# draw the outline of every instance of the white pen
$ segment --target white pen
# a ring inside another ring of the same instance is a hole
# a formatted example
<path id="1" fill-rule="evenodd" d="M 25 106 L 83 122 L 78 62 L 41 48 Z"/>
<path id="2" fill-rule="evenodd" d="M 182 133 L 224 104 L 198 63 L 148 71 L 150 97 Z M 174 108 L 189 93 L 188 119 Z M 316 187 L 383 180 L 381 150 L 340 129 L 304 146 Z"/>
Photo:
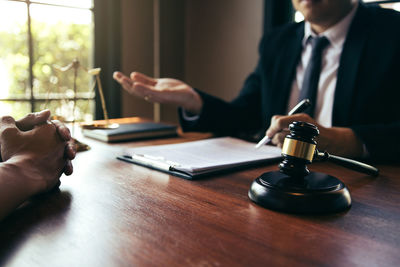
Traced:
<path id="1" fill-rule="evenodd" d="M 308 99 L 304 99 L 298 103 L 293 109 L 288 112 L 289 117 L 290 116 L 297 113 L 300 113 L 305 110 L 305 109 L 311 105 L 311 101 Z M 270 139 L 266 134 L 255 146 L 256 150 L 257 149 L 271 141 L 271 137 Z"/>

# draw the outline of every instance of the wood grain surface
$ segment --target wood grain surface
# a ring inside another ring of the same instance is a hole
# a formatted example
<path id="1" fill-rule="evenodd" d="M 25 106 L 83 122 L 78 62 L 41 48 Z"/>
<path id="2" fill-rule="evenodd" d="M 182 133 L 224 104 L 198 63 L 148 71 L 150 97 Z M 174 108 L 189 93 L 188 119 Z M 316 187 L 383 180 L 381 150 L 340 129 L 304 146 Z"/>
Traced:
<path id="1" fill-rule="evenodd" d="M 186 180 L 115 159 L 126 148 L 138 146 L 181 142 L 206 137 L 202 135 L 189 134 L 184 136 L 159 140 L 146 140 L 112 145 L 89 139 L 81 139 L 93 149 L 78 154 L 74 164 L 74 175 L 62 178 L 62 184 L 59 191 L 36 197 L 22 206 L 0 223 L 0 266 L 316 266 L 400 266 L 400 167 L 393 165 L 379 165 L 381 176 L 374 178 L 331 164 L 317 163 L 310 166 L 311 170 L 325 172 L 341 179 L 349 187 L 353 201 L 351 209 L 343 213 L 320 216 L 305 216 L 280 213 L 257 206 L 248 199 L 247 194 L 251 182 L 262 173 L 277 169 L 276 165 L 263 166 L 194 181 Z"/>

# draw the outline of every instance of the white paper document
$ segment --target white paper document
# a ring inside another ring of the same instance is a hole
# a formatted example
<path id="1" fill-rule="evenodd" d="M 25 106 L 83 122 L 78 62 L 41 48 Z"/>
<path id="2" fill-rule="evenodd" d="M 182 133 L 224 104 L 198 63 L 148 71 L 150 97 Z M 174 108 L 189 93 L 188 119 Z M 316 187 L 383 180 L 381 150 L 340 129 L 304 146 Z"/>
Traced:
<path id="1" fill-rule="evenodd" d="M 123 156 L 117 158 L 142 165 L 159 170 L 164 171 L 191 179 L 196 177 L 231 169 L 239 167 L 247 166 L 263 162 L 274 161 L 281 157 L 281 149 L 273 146 L 264 146 L 259 149 L 255 148 L 254 143 L 252 143 L 231 137 L 223 137 L 176 144 L 161 145 L 133 148 L 126 151 Z"/>

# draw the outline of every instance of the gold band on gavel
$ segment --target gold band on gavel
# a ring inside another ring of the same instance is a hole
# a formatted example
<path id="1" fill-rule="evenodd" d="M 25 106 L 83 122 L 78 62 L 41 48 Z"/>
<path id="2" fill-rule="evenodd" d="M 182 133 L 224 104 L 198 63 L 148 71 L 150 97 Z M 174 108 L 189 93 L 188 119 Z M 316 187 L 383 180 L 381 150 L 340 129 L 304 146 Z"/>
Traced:
<path id="1" fill-rule="evenodd" d="M 314 144 L 309 143 L 289 138 L 285 138 L 284 143 L 282 149 L 282 154 L 284 154 L 298 158 L 306 159 L 311 163 L 316 149 L 316 145 Z"/>

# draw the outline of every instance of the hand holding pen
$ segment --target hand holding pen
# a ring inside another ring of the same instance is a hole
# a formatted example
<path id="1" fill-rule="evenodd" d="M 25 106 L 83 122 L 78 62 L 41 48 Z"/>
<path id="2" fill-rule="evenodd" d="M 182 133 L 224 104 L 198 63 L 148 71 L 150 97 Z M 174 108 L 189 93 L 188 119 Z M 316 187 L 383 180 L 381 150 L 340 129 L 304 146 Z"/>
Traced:
<path id="1" fill-rule="evenodd" d="M 293 109 L 289 111 L 288 116 L 290 116 L 297 113 L 301 113 L 303 111 L 311 105 L 311 103 L 309 99 L 304 99 L 296 105 Z M 260 140 L 255 147 L 257 149 L 266 144 L 270 142 L 271 142 L 271 138 L 266 135 L 265 136 L 265 137 Z"/>

